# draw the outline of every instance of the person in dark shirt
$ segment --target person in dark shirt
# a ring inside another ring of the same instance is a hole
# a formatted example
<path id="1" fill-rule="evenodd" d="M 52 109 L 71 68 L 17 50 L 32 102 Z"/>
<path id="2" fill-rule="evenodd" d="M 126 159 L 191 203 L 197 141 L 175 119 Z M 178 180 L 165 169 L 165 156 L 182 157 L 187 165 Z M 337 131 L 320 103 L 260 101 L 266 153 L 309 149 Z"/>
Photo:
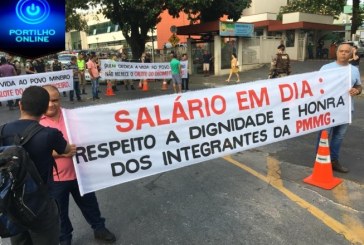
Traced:
<path id="1" fill-rule="evenodd" d="M 269 78 L 283 77 L 291 74 L 291 70 L 290 59 L 289 55 L 285 52 L 285 46 L 282 44 L 278 46 L 277 53 L 275 57 L 272 61 L 269 73 Z"/>
<path id="2" fill-rule="evenodd" d="M 210 62 L 212 61 L 212 57 L 211 54 L 209 54 L 207 50 L 205 50 L 203 56 L 202 55 L 203 63 L 203 68 L 204 76 L 209 76 L 210 70 Z"/>
<path id="3" fill-rule="evenodd" d="M 33 65 L 36 72 L 37 73 L 44 73 L 46 71 L 46 67 L 43 59 L 36 59 Z"/>
<path id="4" fill-rule="evenodd" d="M 69 145 L 59 130 L 47 127 L 43 127 L 40 131 L 29 140 L 24 146 L 30 157 L 33 161 L 43 181 L 48 185 L 53 181 L 52 176 L 54 163 L 53 150 L 59 154 L 67 153 L 75 155 L 76 149 L 75 145 Z M 47 110 L 49 102 L 49 94 L 44 88 L 36 86 L 31 86 L 24 90 L 19 105 L 21 115 L 19 120 L 8 123 L 4 126 L 2 134 L 3 138 L 3 142 L 5 146 L 13 144 L 15 135 L 21 135 L 29 125 L 39 123 L 41 117 Z M 58 245 L 60 240 L 58 240 L 60 229 L 58 209 L 55 200 L 51 200 L 43 212 L 39 214 L 39 218 L 35 221 L 37 225 L 15 236 L 11 237 L 11 241 L 12 245 L 28 244 L 39 245 Z"/>
<path id="5" fill-rule="evenodd" d="M 62 64 L 63 63 L 59 62 L 58 57 L 55 57 L 53 62 L 52 65 L 52 71 L 61 71 L 62 69 Z"/>

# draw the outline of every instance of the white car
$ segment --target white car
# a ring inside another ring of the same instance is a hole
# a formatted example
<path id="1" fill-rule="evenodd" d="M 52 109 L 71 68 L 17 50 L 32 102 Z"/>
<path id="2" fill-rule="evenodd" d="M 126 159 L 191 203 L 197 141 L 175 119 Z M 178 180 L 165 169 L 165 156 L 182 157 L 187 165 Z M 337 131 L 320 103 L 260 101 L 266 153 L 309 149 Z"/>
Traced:
<path id="1" fill-rule="evenodd" d="M 69 64 L 71 60 L 72 57 L 77 57 L 76 55 L 72 54 L 59 54 L 58 56 L 58 60 L 62 65 L 63 70 L 65 67 L 65 65 Z"/>

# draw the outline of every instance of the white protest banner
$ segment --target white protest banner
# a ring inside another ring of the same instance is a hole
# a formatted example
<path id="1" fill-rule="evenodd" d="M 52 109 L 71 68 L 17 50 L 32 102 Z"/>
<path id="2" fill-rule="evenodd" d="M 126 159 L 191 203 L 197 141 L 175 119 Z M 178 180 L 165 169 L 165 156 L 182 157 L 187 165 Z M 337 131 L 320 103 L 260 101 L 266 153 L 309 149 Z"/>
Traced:
<path id="1" fill-rule="evenodd" d="M 0 77 L 0 101 L 6 101 L 21 98 L 22 94 L 26 87 L 33 86 L 42 86 L 50 84 L 58 88 L 60 92 L 66 91 L 73 90 L 73 70 L 63 70 L 61 71 L 50 72 L 44 73 L 40 73 L 25 75 L 6 77 Z"/>
<path id="2" fill-rule="evenodd" d="M 106 60 L 104 59 L 100 61 L 101 67 L 100 75 L 103 80 L 112 79 L 171 79 L 172 78 L 170 64 L 165 62 L 163 63 L 146 63 L 124 62 L 120 62 L 112 60 Z M 181 61 L 182 77 L 186 79 L 187 75 L 188 61 Z"/>
<path id="3" fill-rule="evenodd" d="M 348 92 L 350 87 L 349 75 L 350 67 L 289 76 L 283 78 L 246 83 L 179 94 L 174 94 L 137 100 L 69 110 L 64 110 L 64 113 L 71 142 L 77 145 L 77 152 L 74 158 L 74 162 L 81 194 L 87 193 L 125 182 L 168 171 L 252 148 L 298 136 L 351 121 L 351 99 Z"/>

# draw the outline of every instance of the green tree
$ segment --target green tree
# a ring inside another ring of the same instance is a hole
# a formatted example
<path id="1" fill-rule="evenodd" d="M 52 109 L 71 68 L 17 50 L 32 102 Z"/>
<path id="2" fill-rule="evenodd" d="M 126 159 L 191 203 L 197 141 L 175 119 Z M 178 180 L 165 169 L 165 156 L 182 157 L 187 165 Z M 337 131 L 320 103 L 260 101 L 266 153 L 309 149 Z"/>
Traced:
<path id="1" fill-rule="evenodd" d="M 119 25 L 126 40 L 132 50 L 133 58 L 139 58 L 145 49 L 145 43 L 148 37 L 148 31 L 156 26 L 161 20 L 160 15 L 164 10 L 168 9 L 170 14 L 174 17 L 178 17 L 179 11 L 183 11 L 189 14 L 192 22 L 197 20 L 206 21 L 217 20 L 225 14 L 231 19 L 236 20 L 241 16 L 243 9 L 249 6 L 251 0 L 167 0 L 90 0 L 91 2 L 87 4 L 86 0 L 66 0 L 69 6 L 87 9 L 90 6 L 97 5 L 101 6 L 100 12 L 114 23 Z M 72 25 L 70 24 L 70 30 Z"/>
<path id="2" fill-rule="evenodd" d="M 339 14 L 343 12 L 343 8 L 346 4 L 347 0 L 292 0 L 287 2 L 289 3 L 285 6 L 281 7 L 280 11 L 280 15 L 286 13 L 299 12 L 317 14 L 334 16 L 334 18 L 338 18 Z"/>
<path id="3" fill-rule="evenodd" d="M 210 0 L 190 1 L 186 1 L 182 1 L 178 4 L 170 4 L 168 8 L 169 13 L 174 17 L 178 17 L 179 12 L 182 11 L 189 15 L 187 16 L 191 22 L 194 23 L 198 21 L 203 22 L 207 22 L 217 20 L 227 14 L 228 18 L 234 21 L 238 20 L 242 15 L 243 9 L 250 7 L 251 0 Z M 176 1 L 170 1 L 174 3 Z"/>
<path id="4" fill-rule="evenodd" d="M 66 14 L 66 31 L 76 30 L 79 31 L 83 31 L 87 29 L 87 23 L 77 11 L 77 9 L 86 9 L 88 8 L 87 1 L 83 0 L 79 0 L 75 1 L 71 0 L 66 0 L 66 6 L 65 4 Z"/>

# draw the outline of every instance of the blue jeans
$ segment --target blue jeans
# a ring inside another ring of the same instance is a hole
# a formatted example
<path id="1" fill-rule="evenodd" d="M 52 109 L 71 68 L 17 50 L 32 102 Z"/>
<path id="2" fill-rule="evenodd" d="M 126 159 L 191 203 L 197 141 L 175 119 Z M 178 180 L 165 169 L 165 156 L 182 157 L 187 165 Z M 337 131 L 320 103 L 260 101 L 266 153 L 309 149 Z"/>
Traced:
<path id="1" fill-rule="evenodd" d="M 81 100 L 80 92 L 79 81 L 74 81 L 74 90 L 72 90 L 69 92 L 70 96 L 70 101 L 73 101 L 74 95 L 75 92 L 77 100 Z"/>
<path id="2" fill-rule="evenodd" d="M 78 188 L 77 180 L 70 181 L 54 181 L 51 185 L 51 196 L 55 198 L 58 204 L 59 208 L 60 216 L 61 230 L 60 234 L 59 241 L 69 240 L 72 239 L 72 234 L 73 228 L 71 222 L 69 218 L 69 198 L 70 194 L 71 194 L 75 202 L 80 209 L 86 221 L 90 224 L 92 229 L 96 230 L 105 227 L 105 219 L 101 217 L 101 213 L 99 207 L 96 196 L 94 192 L 86 194 L 83 196 L 81 196 Z"/>
<path id="3" fill-rule="evenodd" d="M 97 79 L 91 79 L 92 87 L 92 92 L 93 98 L 98 98 L 98 94 L 99 82 L 99 78 L 95 78 Z"/>
<path id="4" fill-rule="evenodd" d="M 341 144 L 345 135 L 349 124 L 343 124 L 331 128 L 325 129 L 328 131 L 330 150 L 331 160 L 338 160 L 341 146 Z M 321 130 L 318 136 L 318 144 L 317 142 L 316 153 L 318 145 L 321 135 Z"/>

